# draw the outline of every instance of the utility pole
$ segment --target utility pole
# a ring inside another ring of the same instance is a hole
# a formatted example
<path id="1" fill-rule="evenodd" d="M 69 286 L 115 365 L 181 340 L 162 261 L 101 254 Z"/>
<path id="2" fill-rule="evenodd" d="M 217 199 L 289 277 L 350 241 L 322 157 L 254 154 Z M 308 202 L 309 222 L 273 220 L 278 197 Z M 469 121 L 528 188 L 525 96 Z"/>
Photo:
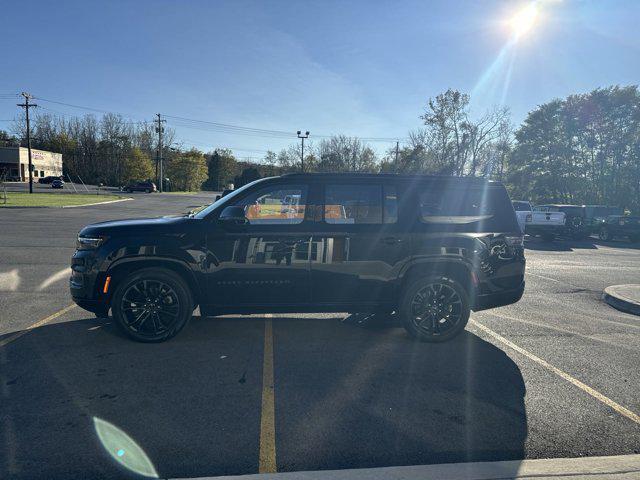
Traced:
<path id="1" fill-rule="evenodd" d="M 16 104 L 20 107 L 25 108 L 26 118 L 26 131 L 28 154 L 29 185 L 29 194 L 33 193 L 33 171 L 32 156 L 31 145 L 30 130 L 30 126 L 29 107 L 37 107 L 37 104 L 30 104 L 29 101 L 32 97 L 29 93 L 23 92 L 20 94 L 24 97 L 25 101 L 23 104 Z"/>
<path id="2" fill-rule="evenodd" d="M 305 135 L 301 135 L 302 131 L 297 131 L 297 137 L 301 139 L 301 170 L 303 174 L 304 172 L 304 140 L 308 138 L 310 133 L 309 131 L 305 131 Z"/>
<path id="3" fill-rule="evenodd" d="M 396 142 L 395 155 L 395 159 L 396 169 L 397 167 L 399 151 L 399 141 Z"/>
<path id="4" fill-rule="evenodd" d="M 167 120 L 161 119 L 161 115 L 159 112 L 157 115 L 157 124 L 156 131 L 158 134 L 158 153 L 157 168 L 159 164 L 159 181 L 158 186 L 160 192 L 163 192 L 163 169 L 162 146 L 162 135 L 164 132 L 164 127 L 161 125 Z M 156 175 L 158 171 L 156 167 Z"/>

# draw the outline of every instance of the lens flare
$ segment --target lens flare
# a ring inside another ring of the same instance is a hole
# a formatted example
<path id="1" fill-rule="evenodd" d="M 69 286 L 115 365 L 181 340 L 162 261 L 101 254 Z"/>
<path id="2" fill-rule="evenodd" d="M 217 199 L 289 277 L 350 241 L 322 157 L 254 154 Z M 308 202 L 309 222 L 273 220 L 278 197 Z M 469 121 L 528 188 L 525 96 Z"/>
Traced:
<path id="1" fill-rule="evenodd" d="M 108 422 L 97 417 L 92 417 L 97 435 L 106 451 L 120 464 L 129 470 L 145 477 L 158 478 L 158 475 L 151 461 L 143 450 L 134 440 L 118 427 Z"/>
<path id="2" fill-rule="evenodd" d="M 532 29 L 536 23 L 538 16 L 538 9 L 536 3 L 530 3 L 519 11 L 510 19 L 509 23 L 514 37 L 518 38 L 524 35 Z"/>

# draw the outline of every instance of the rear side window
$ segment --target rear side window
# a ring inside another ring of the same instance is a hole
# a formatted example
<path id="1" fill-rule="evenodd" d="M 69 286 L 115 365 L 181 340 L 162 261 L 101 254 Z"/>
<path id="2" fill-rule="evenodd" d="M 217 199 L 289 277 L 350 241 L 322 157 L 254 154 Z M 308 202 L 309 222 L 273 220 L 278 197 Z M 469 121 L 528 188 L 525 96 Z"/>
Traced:
<path id="1" fill-rule="evenodd" d="M 504 187 L 498 186 L 475 187 L 461 186 L 434 186 L 419 193 L 419 215 L 422 222 L 428 224 L 475 225 L 484 229 L 506 231 L 517 230 L 517 220 L 510 200 Z"/>
<path id="2" fill-rule="evenodd" d="M 365 185 L 357 184 L 337 185 L 325 186 L 324 217 L 327 224 L 387 224 L 398 223 L 398 197 L 395 185 Z"/>
<path id="3" fill-rule="evenodd" d="M 333 224 L 381 224 L 383 216 L 382 201 L 382 185 L 355 185 L 341 184 L 339 185 L 327 185 L 325 188 L 325 201 L 324 214 L 326 223 Z"/>

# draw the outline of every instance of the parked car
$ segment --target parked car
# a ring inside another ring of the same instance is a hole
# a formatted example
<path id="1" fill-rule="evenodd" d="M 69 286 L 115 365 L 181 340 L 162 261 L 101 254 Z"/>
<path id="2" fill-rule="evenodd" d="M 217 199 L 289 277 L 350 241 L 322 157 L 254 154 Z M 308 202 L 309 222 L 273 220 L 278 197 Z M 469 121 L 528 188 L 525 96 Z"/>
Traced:
<path id="1" fill-rule="evenodd" d="M 609 241 L 614 239 L 617 237 L 627 237 L 632 243 L 640 242 L 640 216 L 609 215 L 601 224 L 599 232 L 599 238 L 604 241 Z"/>
<path id="2" fill-rule="evenodd" d="M 555 204 L 535 206 L 533 211 L 556 212 L 564 212 L 566 216 L 565 227 L 563 234 L 578 239 L 584 239 L 595 233 L 599 232 L 601 224 L 607 216 L 623 212 L 619 207 L 612 207 L 604 205 L 577 205 Z"/>
<path id="3" fill-rule="evenodd" d="M 283 312 L 395 312 L 410 335 L 424 341 L 438 342 L 451 339 L 464 329 L 471 312 L 518 302 L 523 293 L 525 264 L 523 237 L 504 185 L 478 178 L 385 175 L 381 174 L 292 174 L 253 181 L 198 212 L 180 217 L 111 221 L 86 226 L 78 233 L 77 248 L 72 258 L 71 296 L 78 305 L 103 317 L 110 309 L 117 324 L 132 338 L 146 343 L 170 339 L 183 328 L 198 305 L 203 316 L 237 313 Z M 273 215 L 288 197 L 299 196 L 296 215 Z"/>
<path id="4" fill-rule="evenodd" d="M 54 179 L 51 183 L 51 187 L 55 189 L 63 189 L 64 187 L 64 182 L 60 179 Z"/>
<path id="5" fill-rule="evenodd" d="M 540 236 L 546 241 L 552 241 L 565 230 L 565 214 L 562 212 L 536 211 L 528 201 L 513 201 L 512 203 L 522 231 L 531 236 Z"/>
<path id="6" fill-rule="evenodd" d="M 533 211 L 540 212 L 563 212 L 565 215 L 565 227 L 562 232 L 562 234 L 576 239 L 589 237 L 590 233 L 590 228 L 587 227 L 585 219 L 586 219 L 585 207 L 580 205 L 554 204 L 549 204 L 545 205 L 538 205 L 533 207 Z"/>
<path id="7" fill-rule="evenodd" d="M 586 224 L 590 234 L 599 234 L 601 225 L 606 221 L 608 216 L 616 215 L 623 216 L 625 211 L 621 208 L 616 206 L 596 205 L 585 205 L 585 224 Z"/>
<path id="8" fill-rule="evenodd" d="M 38 183 L 43 184 L 50 184 L 55 180 L 61 180 L 64 178 L 60 176 L 47 176 L 38 179 Z"/>
<path id="9" fill-rule="evenodd" d="M 148 181 L 141 182 L 136 182 L 131 184 L 124 188 L 124 191 L 130 193 L 135 191 L 139 191 L 143 192 L 148 193 L 156 192 L 157 190 L 155 183 Z"/>

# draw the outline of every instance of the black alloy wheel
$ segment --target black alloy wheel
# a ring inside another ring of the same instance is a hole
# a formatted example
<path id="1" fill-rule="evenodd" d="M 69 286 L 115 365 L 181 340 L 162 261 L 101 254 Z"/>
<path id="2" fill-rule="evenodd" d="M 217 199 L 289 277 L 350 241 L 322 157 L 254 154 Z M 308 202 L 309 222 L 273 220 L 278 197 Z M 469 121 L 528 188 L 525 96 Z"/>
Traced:
<path id="1" fill-rule="evenodd" d="M 426 279 L 414 281 L 405 293 L 401 307 L 401 315 L 404 321 L 404 326 L 411 335 L 421 340 L 431 342 L 440 342 L 448 340 L 460 333 L 465 327 L 468 321 L 470 310 L 467 292 L 457 281 L 444 277 L 433 277 Z"/>
<path id="2" fill-rule="evenodd" d="M 171 271 L 160 269 L 145 269 L 131 275 L 123 280 L 117 288 L 112 302 L 113 314 L 119 325 L 130 337 L 143 342 L 159 342 L 171 338 L 181 330 L 190 318 L 193 311 L 193 303 L 191 295 L 185 283 L 178 275 Z"/>
<path id="3" fill-rule="evenodd" d="M 604 227 L 602 227 L 599 232 L 599 239 L 603 241 L 607 241 L 611 240 L 611 235 L 608 228 Z"/>

